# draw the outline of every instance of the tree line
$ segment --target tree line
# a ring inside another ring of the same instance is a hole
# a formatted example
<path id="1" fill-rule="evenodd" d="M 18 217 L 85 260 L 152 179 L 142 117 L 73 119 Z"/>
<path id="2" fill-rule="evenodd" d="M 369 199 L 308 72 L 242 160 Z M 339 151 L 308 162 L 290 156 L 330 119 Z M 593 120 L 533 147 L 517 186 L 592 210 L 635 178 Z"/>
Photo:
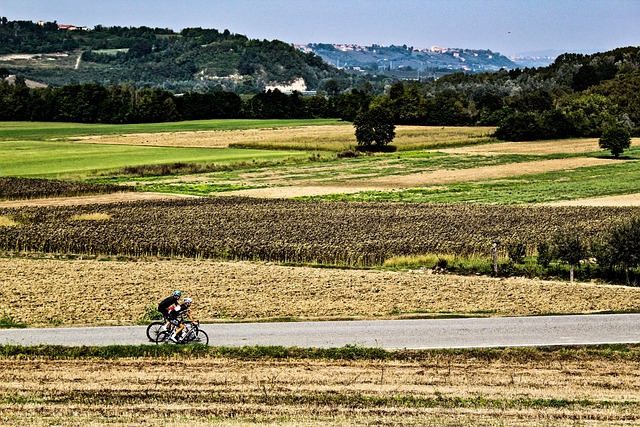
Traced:
<path id="1" fill-rule="evenodd" d="M 354 94 L 341 95 L 330 99 L 323 96 L 303 96 L 299 93 L 286 94 L 276 89 L 260 93 L 244 99 L 238 94 L 228 91 L 174 93 L 160 88 L 136 88 L 134 84 L 116 85 L 105 87 L 94 83 L 76 84 L 59 87 L 29 88 L 24 77 L 17 76 L 14 84 L 6 80 L 0 83 L 0 121 L 40 121 L 119 124 L 132 123 L 163 122 L 185 120 L 248 118 L 268 119 L 331 118 L 340 116 L 339 110 L 354 99 Z"/>
<path id="2" fill-rule="evenodd" d="M 16 79 L 16 85 L 0 82 L 0 120 L 30 120 L 123 123 L 218 118 L 340 118 L 347 121 L 356 121 L 359 116 L 383 118 L 394 125 L 466 126 L 480 125 L 498 127 L 495 135 L 498 139 L 515 141 L 577 137 L 601 137 L 608 129 L 621 129 L 633 136 L 640 134 L 640 48 L 630 47 L 592 55 L 565 54 L 548 67 L 477 74 L 456 73 L 431 81 L 362 80 L 356 85 L 352 79 L 329 78 L 315 96 L 303 96 L 299 93 L 286 94 L 276 90 L 242 95 L 226 90 L 191 91 L 178 95 L 164 88 L 152 87 L 140 88 L 134 83 L 105 86 L 89 83 L 34 89 L 27 88 L 23 78 Z M 9 75 L 9 70 L 0 70 L 0 79 Z"/>

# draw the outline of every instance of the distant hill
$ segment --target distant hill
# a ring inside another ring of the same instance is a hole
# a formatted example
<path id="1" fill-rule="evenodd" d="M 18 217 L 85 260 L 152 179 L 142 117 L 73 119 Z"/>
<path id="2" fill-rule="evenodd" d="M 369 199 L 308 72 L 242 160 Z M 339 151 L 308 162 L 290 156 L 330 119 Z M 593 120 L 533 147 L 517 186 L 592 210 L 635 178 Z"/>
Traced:
<path id="1" fill-rule="evenodd" d="M 8 70 L 10 74 L 19 74 L 29 79 L 55 86 L 88 82 L 95 82 L 106 86 L 133 82 L 139 86 L 161 87 L 177 92 L 192 90 L 206 91 L 220 89 L 232 90 L 241 93 L 257 93 L 270 86 L 279 87 L 296 84 L 296 88 L 315 90 L 327 79 L 346 78 L 345 73 L 330 65 L 312 53 L 304 53 L 281 41 L 251 40 L 244 36 L 214 29 L 188 28 L 177 33 L 170 29 L 142 27 L 134 28 L 96 26 L 92 29 L 80 26 L 63 26 L 53 22 L 10 21 L 3 17 L 0 21 L 0 67 Z"/>
<path id="2" fill-rule="evenodd" d="M 422 49 L 404 46 L 367 46 L 315 44 L 296 46 L 280 41 L 254 40 L 226 30 L 187 28 L 179 32 L 164 28 L 136 27 L 104 27 L 99 25 L 91 29 L 81 25 L 63 25 L 53 22 L 11 21 L 3 17 L 0 21 L 0 67 L 31 80 L 55 86 L 78 83 L 93 82 L 106 86 L 133 82 L 138 86 L 162 87 L 177 93 L 187 91 L 231 90 L 240 93 L 252 94 L 271 88 L 301 91 L 323 89 L 327 82 L 338 80 L 343 89 L 378 75 L 402 78 L 438 77 L 457 71 L 481 72 L 516 68 L 516 64 L 505 56 L 486 50 L 439 48 Z"/>
<path id="3" fill-rule="evenodd" d="M 355 70 L 364 70 L 374 73 L 397 70 L 406 71 L 424 71 L 438 72 L 440 74 L 456 71 L 482 72 L 516 68 L 516 64 L 507 57 L 489 50 L 477 50 L 439 47 L 419 48 L 404 46 L 382 46 L 378 45 L 364 46 L 349 44 L 343 44 L 339 45 L 331 44 L 311 43 L 311 44 L 295 46 L 302 51 L 315 54 L 339 68 Z"/>

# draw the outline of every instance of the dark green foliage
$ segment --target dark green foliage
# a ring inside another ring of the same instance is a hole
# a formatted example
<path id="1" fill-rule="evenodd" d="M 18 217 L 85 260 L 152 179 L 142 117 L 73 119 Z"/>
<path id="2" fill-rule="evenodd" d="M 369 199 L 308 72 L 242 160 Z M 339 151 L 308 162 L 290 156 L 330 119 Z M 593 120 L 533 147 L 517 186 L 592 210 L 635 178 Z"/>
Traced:
<path id="1" fill-rule="evenodd" d="M 163 315 L 159 312 L 158 311 L 156 305 L 149 305 L 145 307 L 145 312 L 143 315 L 141 319 L 141 321 L 147 322 L 157 320 L 161 320 L 163 319 Z"/>
<path id="2" fill-rule="evenodd" d="M 382 147 L 392 142 L 395 137 L 395 126 L 392 114 L 385 108 L 376 106 L 369 109 L 358 114 L 354 121 L 355 131 L 355 135 L 359 146 L 368 147 L 374 147 L 372 146 Z"/>
<path id="3" fill-rule="evenodd" d="M 26 328 L 27 326 L 26 324 L 18 322 L 13 318 L 10 314 L 3 310 L 2 316 L 1 314 L 0 317 L 0 329 L 17 328 Z"/>
<path id="4" fill-rule="evenodd" d="M 315 89 L 324 78 L 347 77 L 345 73 L 327 64 L 314 54 L 301 52 L 290 44 L 276 40 L 249 40 L 246 36 L 213 29 L 187 28 L 178 33 L 170 29 L 142 27 L 104 27 L 99 25 L 90 31 L 73 31 L 59 30 L 56 23 L 46 23 L 42 25 L 26 21 L 8 21 L 6 25 L 0 27 L 0 53 L 53 53 L 74 50 L 82 50 L 81 60 L 88 65 L 77 70 L 67 69 L 63 74 L 49 67 L 37 69 L 24 68 L 33 80 L 42 80 L 59 86 L 79 82 L 99 82 L 105 85 L 124 84 L 134 80 L 138 86 L 176 86 L 176 92 L 206 90 L 219 84 L 230 90 L 244 91 L 255 94 L 261 91 L 264 81 L 286 83 L 302 78 L 310 89 Z M 245 77 L 241 82 L 228 76 L 239 74 Z M 104 50 L 119 50 L 106 54 Z"/>
<path id="5" fill-rule="evenodd" d="M 604 130 L 599 140 L 599 144 L 600 148 L 611 151 L 611 152 L 616 158 L 625 151 L 624 150 L 629 148 L 631 144 L 631 138 L 628 130 L 621 126 L 614 126 Z"/>
<path id="6" fill-rule="evenodd" d="M 585 244 L 582 234 L 576 230 L 569 230 L 557 233 L 553 236 L 552 241 L 554 257 L 570 265 L 570 279 L 573 283 L 574 275 L 574 268 L 584 259 L 588 256 L 587 248 L 589 247 Z"/>
<path id="7" fill-rule="evenodd" d="M 373 98 L 362 91 L 355 89 L 348 93 L 338 95 L 330 98 L 328 102 L 330 111 L 334 117 L 338 117 L 346 121 L 354 121 L 359 113 L 368 109 L 372 99 Z"/>
<path id="8" fill-rule="evenodd" d="M 516 112 L 503 120 L 494 135 L 497 139 L 512 141 L 527 141 L 539 139 L 543 131 L 538 121 L 538 117 L 535 113 L 531 112 L 524 113 Z"/>
<path id="9" fill-rule="evenodd" d="M 640 219 L 633 218 L 617 226 L 612 229 L 606 241 L 609 249 L 610 262 L 621 267 L 628 275 L 629 268 L 640 266 Z"/>
<path id="10" fill-rule="evenodd" d="M 509 258 L 516 264 L 523 264 L 526 254 L 526 247 L 524 243 L 519 241 L 508 242 L 506 246 Z"/>
<path id="11" fill-rule="evenodd" d="M 553 253 L 556 258 L 571 265 L 575 265 L 587 257 L 587 247 L 583 241 L 582 234 L 575 230 L 571 230 L 557 233 L 552 237 Z"/>
<path id="12" fill-rule="evenodd" d="M 551 247 L 548 241 L 540 241 L 537 245 L 537 250 L 538 254 L 537 259 L 537 264 L 544 268 L 548 268 L 552 258 Z"/>
<path id="13" fill-rule="evenodd" d="M 300 95 L 297 91 L 291 95 L 283 94 L 280 90 L 276 89 L 257 94 L 250 99 L 245 107 L 245 113 L 247 117 L 259 119 L 296 118 L 305 118 L 305 109 Z"/>
<path id="14" fill-rule="evenodd" d="M 90 31 L 61 31 L 55 23 L 35 24 L 30 21 L 8 21 L 0 28 L 0 53 L 51 53 L 74 49 L 82 50 L 82 66 L 75 69 L 12 64 L 13 69 L 2 70 L 0 76 L 17 74 L 16 86 L 0 81 L 0 120 L 68 120 L 82 122 L 125 123 L 204 118 L 261 118 L 338 117 L 351 122 L 372 104 L 390 110 L 394 124 L 445 126 L 497 125 L 496 138 L 517 141 L 574 137 L 600 137 L 604 129 L 615 124 L 622 124 L 636 135 L 640 129 L 640 47 L 627 47 L 590 55 L 565 53 L 548 67 L 516 69 L 474 74 L 461 72 L 445 75 L 436 80 L 402 81 L 395 77 L 363 74 L 350 75 L 329 65 L 314 53 L 303 53 L 284 41 L 251 40 L 244 36 L 214 29 L 188 28 L 176 33 L 171 29 L 151 28 L 96 27 Z M 295 94 L 262 93 L 266 85 L 290 83 L 302 78 L 309 90 L 317 90 L 320 96 L 308 98 Z M 25 78 L 56 86 L 73 85 L 60 93 L 50 88 L 31 90 L 25 85 Z M 260 95 L 241 106 L 230 94 Z M 416 54 L 412 48 L 393 46 L 388 51 L 411 55 Z M 224 97 L 200 97 L 194 94 L 208 94 L 225 93 Z M 191 94 L 177 100 L 175 93 Z M 317 45 L 332 52 L 332 45 Z"/>

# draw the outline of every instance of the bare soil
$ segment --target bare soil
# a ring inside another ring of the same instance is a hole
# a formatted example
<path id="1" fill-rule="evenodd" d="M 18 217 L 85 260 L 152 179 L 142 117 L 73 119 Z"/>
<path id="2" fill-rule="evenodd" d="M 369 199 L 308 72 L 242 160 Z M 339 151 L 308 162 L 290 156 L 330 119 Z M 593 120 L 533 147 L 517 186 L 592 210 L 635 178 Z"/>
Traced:
<path id="1" fill-rule="evenodd" d="M 262 263 L 197 261 L 185 260 L 125 262 L 85 260 L 68 261 L 44 259 L 1 258 L 0 263 L 1 310 L 17 321 L 32 324 L 130 324 L 141 320 L 147 307 L 155 307 L 158 301 L 177 288 L 195 300 L 193 311 L 196 316 L 207 321 L 238 319 L 252 320 L 291 317 L 310 319 L 369 318 L 390 318 L 397 314 L 454 313 L 470 314 L 489 313 L 500 316 L 552 313 L 582 313 L 637 310 L 640 306 L 640 288 L 582 283 L 572 285 L 564 282 L 530 280 L 522 278 L 502 279 L 434 274 L 428 271 L 403 272 L 327 269 L 273 265 Z"/>

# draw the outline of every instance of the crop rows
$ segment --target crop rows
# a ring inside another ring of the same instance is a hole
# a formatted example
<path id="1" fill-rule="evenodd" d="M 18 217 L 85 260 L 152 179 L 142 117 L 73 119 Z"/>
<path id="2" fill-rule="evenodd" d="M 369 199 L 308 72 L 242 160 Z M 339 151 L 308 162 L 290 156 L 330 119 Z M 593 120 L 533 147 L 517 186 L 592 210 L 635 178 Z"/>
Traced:
<path id="1" fill-rule="evenodd" d="M 490 255 L 493 240 L 524 242 L 532 252 L 537 242 L 547 238 L 557 231 L 573 227 L 586 239 L 596 238 L 610 225 L 632 216 L 640 216 L 638 208 L 578 207 L 529 207 L 372 203 L 310 202 L 222 197 L 218 198 L 59 207 L 30 207 L 0 210 L 0 216 L 8 217 L 17 225 L 1 227 L 0 250 L 72 254 L 109 255 L 138 257 L 153 256 L 310 263 L 361 266 L 376 265 L 393 256 L 432 253 L 470 255 Z M 97 215 L 98 220 L 77 220 Z"/>
<path id="2" fill-rule="evenodd" d="M 95 184 L 76 182 L 51 180 L 8 177 L 0 178 L 0 200 L 28 199 L 50 197 L 67 197 L 92 194 L 106 194 L 129 190 L 125 187 L 102 184 Z"/>

